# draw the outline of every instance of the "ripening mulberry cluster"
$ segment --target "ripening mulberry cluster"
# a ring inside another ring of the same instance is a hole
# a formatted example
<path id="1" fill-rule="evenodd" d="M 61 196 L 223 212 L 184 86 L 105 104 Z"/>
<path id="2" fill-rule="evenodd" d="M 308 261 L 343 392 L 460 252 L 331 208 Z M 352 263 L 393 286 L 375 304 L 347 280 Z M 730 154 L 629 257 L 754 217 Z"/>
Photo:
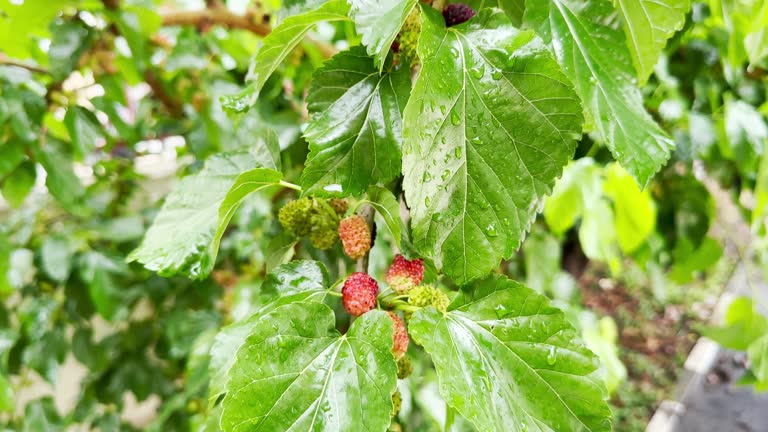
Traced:
<path id="1" fill-rule="evenodd" d="M 419 285 L 423 281 L 424 275 L 424 265 L 422 259 L 409 260 L 405 259 L 402 255 L 398 254 L 395 257 L 386 274 L 386 281 L 393 290 L 399 294 L 404 294 Z"/>
<path id="2" fill-rule="evenodd" d="M 446 311 L 450 301 L 447 295 L 438 288 L 424 284 L 413 289 L 408 294 L 408 303 L 414 306 L 421 307 L 426 307 L 431 306 L 442 312 Z"/>
<path id="3" fill-rule="evenodd" d="M 448 4 L 443 10 L 442 13 L 447 27 L 454 26 L 465 22 L 472 18 L 476 13 L 469 5 L 461 3 Z"/>
<path id="4" fill-rule="evenodd" d="M 341 220 L 338 226 L 338 235 L 341 239 L 345 253 L 351 258 L 356 260 L 362 258 L 367 254 L 371 247 L 372 241 L 371 229 L 364 219 L 358 215 L 353 215 Z"/>
<path id="5" fill-rule="evenodd" d="M 345 281 L 342 288 L 342 302 L 343 306 L 347 312 L 354 316 L 360 316 L 372 310 L 376 307 L 376 303 L 379 290 L 377 281 L 367 274 L 362 272 L 354 272 Z M 409 343 L 409 337 L 403 320 L 396 313 L 389 311 L 388 314 L 393 324 L 393 341 L 392 352 L 397 360 L 401 359 L 407 350 Z"/>
<path id="6" fill-rule="evenodd" d="M 279 210 L 278 219 L 281 225 L 287 230 L 299 237 L 309 236 L 310 241 L 316 248 L 324 250 L 332 247 L 338 239 L 338 231 L 339 219 L 347 210 L 348 205 L 345 199 L 329 199 L 304 197 L 288 203 Z"/>

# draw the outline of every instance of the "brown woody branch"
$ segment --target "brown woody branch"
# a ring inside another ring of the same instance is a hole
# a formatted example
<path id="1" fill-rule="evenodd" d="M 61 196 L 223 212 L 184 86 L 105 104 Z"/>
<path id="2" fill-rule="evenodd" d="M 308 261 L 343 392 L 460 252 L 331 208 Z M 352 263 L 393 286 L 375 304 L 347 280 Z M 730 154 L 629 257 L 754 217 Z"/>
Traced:
<path id="1" fill-rule="evenodd" d="M 246 30 L 259 35 L 264 36 L 268 35 L 271 30 L 270 24 L 263 22 L 256 22 L 253 15 L 237 15 L 225 8 L 216 7 L 207 9 L 188 11 L 176 11 L 167 13 L 161 15 L 163 26 L 192 26 L 221 25 L 233 29 L 239 29 Z M 268 20 L 268 15 L 263 16 Z"/>
<path id="2" fill-rule="evenodd" d="M 8 66 L 12 66 L 22 68 L 32 72 L 44 74 L 48 74 L 51 72 L 47 69 L 36 65 L 33 65 L 7 58 L 0 54 L 0 65 Z"/>

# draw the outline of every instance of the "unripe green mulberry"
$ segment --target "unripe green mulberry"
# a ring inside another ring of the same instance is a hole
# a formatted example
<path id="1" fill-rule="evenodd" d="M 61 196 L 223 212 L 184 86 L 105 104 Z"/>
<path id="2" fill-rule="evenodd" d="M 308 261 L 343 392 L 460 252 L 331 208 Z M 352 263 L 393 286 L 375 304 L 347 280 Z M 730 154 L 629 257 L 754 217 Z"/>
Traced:
<path id="1" fill-rule="evenodd" d="M 339 237 L 338 232 L 338 219 L 335 214 L 330 214 L 323 202 L 318 199 L 316 203 L 310 218 L 311 231 L 309 234 L 310 241 L 314 247 L 322 250 L 326 250 L 330 248 L 335 244 Z"/>
<path id="2" fill-rule="evenodd" d="M 346 199 L 336 198 L 328 200 L 328 203 L 334 210 L 339 217 L 343 216 L 347 211 L 349 207 L 349 204 Z"/>
<path id="3" fill-rule="evenodd" d="M 399 413 L 402 406 L 402 398 L 401 394 L 398 389 L 392 396 L 393 409 L 392 413 L 392 417 L 396 417 Z"/>
<path id="4" fill-rule="evenodd" d="M 411 360 L 409 356 L 404 356 L 397 361 L 397 373 L 398 379 L 404 379 L 411 375 L 413 371 L 413 365 Z"/>
<path id="5" fill-rule="evenodd" d="M 288 203 L 279 210 L 278 219 L 281 225 L 287 230 L 298 236 L 305 236 L 309 234 L 312 228 L 311 217 L 313 206 L 313 200 L 309 198 L 301 198 Z"/>
<path id="6" fill-rule="evenodd" d="M 420 10 L 417 6 L 411 12 L 401 28 L 400 35 L 398 41 L 399 45 L 398 50 L 401 56 L 411 64 L 418 63 L 417 49 L 421 26 L 420 17 Z"/>
<path id="7" fill-rule="evenodd" d="M 431 306 L 442 312 L 445 312 L 450 302 L 450 301 L 446 294 L 439 289 L 428 285 L 423 285 L 415 288 L 409 292 L 408 303 L 414 306 L 421 307 Z"/>

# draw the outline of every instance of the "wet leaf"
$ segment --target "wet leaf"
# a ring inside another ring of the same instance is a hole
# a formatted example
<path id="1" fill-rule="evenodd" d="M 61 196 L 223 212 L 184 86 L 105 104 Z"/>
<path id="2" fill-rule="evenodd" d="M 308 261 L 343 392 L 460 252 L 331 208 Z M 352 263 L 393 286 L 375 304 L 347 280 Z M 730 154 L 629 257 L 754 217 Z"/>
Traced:
<path id="1" fill-rule="evenodd" d="M 248 84 L 244 90 L 235 95 L 222 98 L 222 104 L 226 109 L 236 112 L 245 112 L 255 104 L 261 90 L 269 77 L 314 26 L 320 22 L 346 20 L 349 6 L 345 0 L 330 0 L 317 7 L 300 14 L 286 18 L 265 37 L 262 44 L 252 62 L 247 80 Z"/>
<path id="2" fill-rule="evenodd" d="M 424 7 L 419 53 L 424 62 L 404 114 L 404 189 L 411 212 L 414 244 L 426 256 L 434 257 L 435 265 L 460 284 L 486 274 L 517 249 L 540 207 L 542 198 L 550 192 L 563 167 L 571 158 L 581 130 L 581 106 L 571 86 L 539 39 L 530 32 L 518 31 L 499 10 L 485 10 L 464 24 L 446 29 L 441 15 Z"/>
<path id="3" fill-rule="evenodd" d="M 391 0 L 387 1 L 373 0 L 349 0 L 351 7 L 350 15 L 355 22 L 357 30 L 362 36 L 362 42 L 367 48 L 367 52 L 374 57 L 374 62 L 377 69 L 381 71 L 391 46 L 406 19 L 419 0 Z"/>
<path id="4" fill-rule="evenodd" d="M 482 431 L 532 430 L 611 431 L 610 410 L 606 402 L 607 394 L 595 372 L 599 361 L 578 339 L 578 334 L 561 311 L 551 306 L 547 298 L 518 283 L 497 274 L 478 281 L 468 290 L 461 291 L 444 314 L 433 308 L 422 309 L 414 314 L 409 324 L 410 335 L 431 355 L 439 377 L 440 392 L 448 404 Z"/>
<path id="5" fill-rule="evenodd" d="M 210 272 L 214 265 L 221 237 L 229 222 L 242 201 L 249 194 L 279 183 L 283 175 L 275 170 L 271 152 L 263 147 L 271 144 L 266 140 L 248 150 L 230 153 L 219 153 L 209 158 L 202 170 L 181 180 L 168 197 L 160 212 L 147 232 L 141 245 L 129 255 L 128 260 L 141 262 L 149 269 L 164 275 L 182 274 L 195 278 L 203 278 Z"/>
<path id="6" fill-rule="evenodd" d="M 302 184 L 308 194 L 341 196 L 358 195 L 366 191 L 369 185 L 388 182 L 401 173 L 402 112 L 408 98 L 410 86 L 409 72 L 406 67 L 380 76 L 371 59 L 362 48 L 355 48 L 337 55 L 315 73 L 308 97 L 308 107 L 312 118 L 304 134 L 305 138 L 310 144 L 310 151 L 302 177 Z"/>
<path id="7" fill-rule="evenodd" d="M 318 303 L 297 303 L 282 307 L 265 316 L 253 329 L 244 346 L 239 349 L 227 385 L 227 395 L 224 400 L 221 422 L 222 429 L 230 431 L 272 431 L 279 430 L 334 431 L 385 430 L 389 424 L 392 407 L 391 396 L 396 387 L 396 364 L 390 351 L 392 343 L 392 324 L 388 316 L 380 311 L 370 312 L 355 320 L 346 335 L 340 335 L 336 329 L 334 315 L 328 307 Z"/>
<path id="8" fill-rule="evenodd" d="M 523 21 L 550 45 L 565 73 L 574 84 L 595 129 L 617 160 L 630 172 L 641 186 L 645 187 L 653 176 L 667 161 L 675 143 L 658 125 L 645 110 L 641 94 L 634 82 L 635 72 L 631 66 L 630 53 L 626 46 L 623 32 L 616 28 L 616 14 L 610 0 L 590 0 L 586 1 L 564 0 L 539 1 L 528 0 Z"/>

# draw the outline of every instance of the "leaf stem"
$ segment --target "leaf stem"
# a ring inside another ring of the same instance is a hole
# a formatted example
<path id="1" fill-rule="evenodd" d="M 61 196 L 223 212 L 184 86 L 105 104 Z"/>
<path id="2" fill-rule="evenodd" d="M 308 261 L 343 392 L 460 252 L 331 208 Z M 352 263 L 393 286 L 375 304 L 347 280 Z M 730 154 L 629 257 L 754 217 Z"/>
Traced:
<path id="1" fill-rule="evenodd" d="M 302 191 L 302 188 L 299 186 L 295 184 L 281 180 L 280 179 L 279 185 L 284 187 L 298 191 Z"/>
<path id="2" fill-rule="evenodd" d="M 404 303 L 400 303 L 395 305 L 395 309 L 402 310 L 402 311 L 414 313 L 421 309 L 420 307 L 415 306 Z"/>

